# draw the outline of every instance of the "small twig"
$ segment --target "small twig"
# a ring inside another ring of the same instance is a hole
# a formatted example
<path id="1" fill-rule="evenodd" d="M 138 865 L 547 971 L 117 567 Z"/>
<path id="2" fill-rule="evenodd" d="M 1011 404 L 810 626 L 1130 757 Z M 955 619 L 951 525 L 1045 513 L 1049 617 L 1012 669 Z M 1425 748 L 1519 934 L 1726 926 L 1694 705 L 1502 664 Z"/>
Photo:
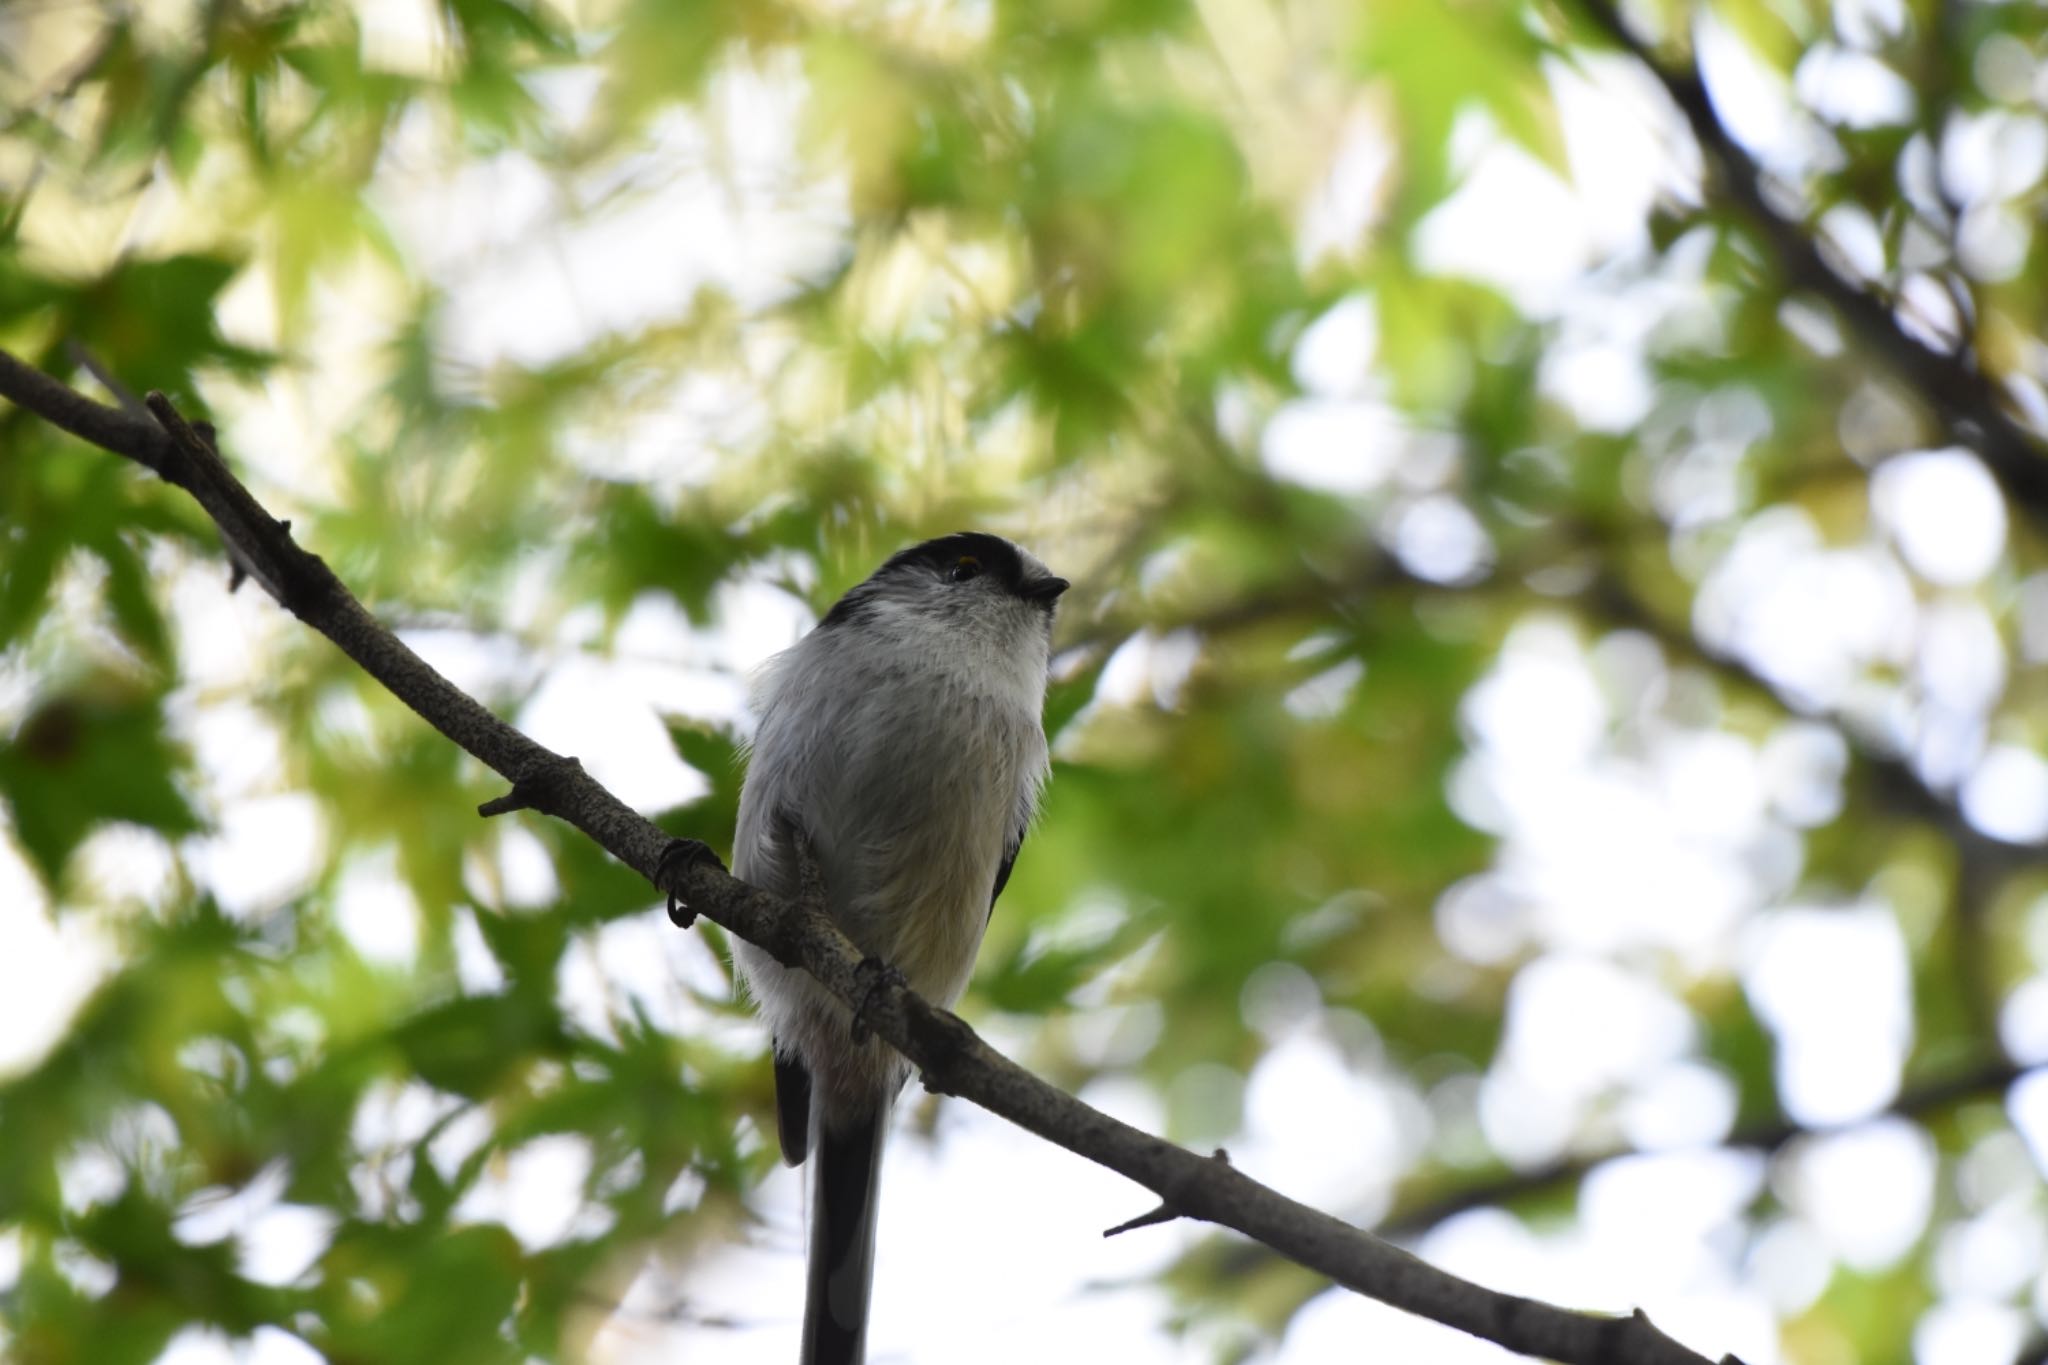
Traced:
<path id="1" fill-rule="evenodd" d="M 1162 1202 L 1151 1211 L 1104 1230 L 1102 1236 L 1107 1239 L 1129 1231 L 1179 1220 L 1184 1215 Z"/>
<path id="2" fill-rule="evenodd" d="M 480 804 L 477 809 L 478 816 L 487 818 L 520 810 L 532 808 L 533 803 L 530 797 L 522 793 L 516 785 L 512 790 L 503 795 Z"/>
<path id="3" fill-rule="evenodd" d="M 66 338 L 64 345 L 65 353 L 72 362 L 85 370 L 105 389 L 116 398 L 123 410 L 135 415 L 143 415 L 147 410 L 142 401 L 102 364 L 90 349 L 74 338 Z"/>
<path id="4" fill-rule="evenodd" d="M 1182 1210 L 1168 1200 L 1162 1202 L 1151 1211 L 1104 1230 L 1102 1236 L 1106 1239 L 1129 1231 L 1176 1221 L 1185 1216 Z M 1222 1148 L 1216 1148 L 1211 1159 L 1228 1166 L 1230 1161 L 1227 1151 Z"/>
<path id="5" fill-rule="evenodd" d="M 56 426 L 96 446 L 133 460 L 162 475 L 171 440 L 155 421 L 100 404 L 0 350 L 0 396 L 34 412 Z"/>
<path id="6" fill-rule="evenodd" d="M 550 791 L 568 778 L 568 774 L 583 772 L 579 760 L 573 756 L 556 757 L 516 779 L 507 793 L 480 804 L 477 809 L 479 816 L 488 818 L 521 810 L 544 810 Z"/>
<path id="7" fill-rule="evenodd" d="M 318 562 L 291 543 L 288 523 L 270 517 L 235 479 L 219 456 L 211 423 L 188 421 L 164 393 L 152 391 L 143 400 L 146 408 L 170 438 L 170 451 L 160 472 L 168 480 L 190 491 L 214 518 L 230 560 L 230 591 L 236 590 L 245 579 L 254 579 L 272 598 L 303 618 L 305 613 L 293 600 L 294 590 L 309 591 L 316 575 L 285 572 L 289 568 L 299 568 L 298 559 Z M 254 516 L 250 525 L 255 534 L 237 539 L 215 504 L 230 504 L 237 513 Z"/>

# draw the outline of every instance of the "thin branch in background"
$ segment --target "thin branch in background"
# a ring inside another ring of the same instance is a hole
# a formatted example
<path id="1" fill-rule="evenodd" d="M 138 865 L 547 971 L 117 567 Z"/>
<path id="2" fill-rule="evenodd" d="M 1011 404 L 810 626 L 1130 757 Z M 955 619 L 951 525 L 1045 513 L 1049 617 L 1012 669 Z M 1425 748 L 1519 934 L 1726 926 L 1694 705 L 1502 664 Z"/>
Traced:
<path id="1" fill-rule="evenodd" d="M 1943 164 L 1943 129 L 1958 107 L 1957 70 L 1965 12 L 1963 5 L 1938 5 L 1929 36 L 1931 78 L 1923 70 L 1920 95 L 1927 112 L 1924 121 L 1929 148 L 1931 188 L 1943 215 L 1938 226 L 1949 258 L 1939 277 L 1960 319 L 1952 357 L 1963 364 L 1977 364 L 1976 328 L 1979 316 L 1977 299 L 1961 263 L 1960 231 L 1965 214 L 1964 206 L 1949 187 Z"/>
<path id="2" fill-rule="evenodd" d="M 1808 232 L 1775 209 L 1760 168 L 1721 124 L 1698 69 L 1680 70 L 1665 63 L 1630 29 L 1609 0 L 1579 0 L 1595 26 L 1649 69 L 1685 118 L 1721 190 L 1753 224 L 1789 282 L 1822 297 L 1840 317 L 1845 334 L 1874 355 L 1936 415 L 1953 439 L 1975 451 L 2010 498 L 2037 521 L 2048 525 L 2048 461 L 2039 438 L 2007 413 L 1999 388 L 1963 357 L 1934 350 L 1907 334 L 1890 307 L 1835 270 Z"/>
<path id="3" fill-rule="evenodd" d="M 2040 851 L 2011 844 L 1979 831 L 1962 813 L 1952 796 L 1931 786 L 1904 758 L 1836 716 L 1799 704 L 1745 658 L 1702 641 L 1689 625 L 1673 621 L 1613 574 L 1594 574 L 1575 600 L 1592 615 L 1613 627 L 1639 631 L 1659 643 L 1671 657 L 1694 663 L 1769 698 L 1788 712 L 1827 722 L 1840 735 L 1853 757 L 1870 773 L 1880 798 L 1907 816 L 1934 824 L 1961 854 L 1985 866 L 2006 870 Z M 1238 599 L 1214 603 L 1165 619 L 1128 612 L 1102 620 L 1062 648 L 1109 650 L 1142 628 L 1163 635 L 1187 629 L 1203 636 L 1254 627 L 1293 612 L 1340 616 L 1355 602 L 1389 592 L 1446 592 L 1451 588 L 1413 574 L 1392 554 L 1371 546 L 1345 567 L 1327 576 L 1305 568 L 1299 578 Z M 1494 576 L 1527 581 L 1539 566 L 1507 563 Z"/>
<path id="4" fill-rule="evenodd" d="M 1600 1167 L 1615 1161 L 1656 1154 L 1633 1148 L 1616 1148 L 1603 1151 L 1563 1156 L 1540 1165 L 1403 1201 L 1372 1225 L 1380 1236 L 1404 1240 L 1415 1238 L 1453 1217 L 1480 1208 L 1510 1208 L 1527 1200 L 1574 1188 Z M 2002 1056 L 1944 1077 L 1929 1079 L 1905 1088 L 1883 1114 L 1906 1118 L 1927 1118 L 1971 1101 L 2001 1097 L 2030 1070 Z M 1807 1127 L 1781 1115 L 1738 1128 L 1711 1146 L 1716 1149 L 1754 1151 L 1770 1157 L 1802 1138 L 1822 1135 L 1822 1130 Z M 1238 1247 L 1218 1265 L 1218 1274 L 1229 1277 L 1253 1274 L 1272 1259 L 1272 1250 L 1259 1246 Z"/>
<path id="5" fill-rule="evenodd" d="M 428 665 L 372 616 L 318 557 L 306 552 L 234 477 L 213 447 L 158 393 L 145 400 L 161 427 L 153 440 L 139 437 L 133 417 L 102 407 L 0 352 L 0 394 L 77 433 L 102 432 L 105 448 L 134 457 L 193 494 L 265 588 L 440 732 L 514 785 L 520 801 L 572 825 L 691 911 L 762 947 L 784 965 L 807 971 L 941 1088 L 1143 1185 L 1184 1216 L 1230 1227 L 1352 1290 L 1526 1354 L 1588 1365 L 1705 1365 L 1705 1358 L 1657 1330 L 1641 1312 L 1619 1318 L 1576 1312 L 1471 1284 L 1328 1214 L 1287 1198 L 1229 1166 L 1135 1129 L 1061 1091 L 996 1052 L 958 1017 L 932 1006 L 893 978 L 863 969 L 864 956 L 822 911 L 754 889 L 704 859 L 668 859 L 675 841 L 576 766 L 505 723 Z"/>
<path id="6" fill-rule="evenodd" d="M 18 190 L 14 191 L 5 209 L 0 211 L 0 243 L 12 245 L 18 234 L 21 222 L 45 173 L 44 163 L 38 160 L 27 171 Z"/>
<path id="7" fill-rule="evenodd" d="M 146 416 L 131 414 L 99 404 L 0 350 L 0 395 L 39 415 L 48 422 L 93 445 L 135 461 L 177 484 L 164 463 L 170 451 L 170 439 L 164 430 Z"/>
<path id="8" fill-rule="evenodd" d="M 1646 1155 L 1638 1149 L 1620 1148 L 1597 1153 L 1562 1158 L 1395 1209 L 1376 1226 L 1381 1235 L 1404 1238 L 1417 1235 L 1453 1216 L 1477 1208 L 1507 1205 L 1578 1184 L 1596 1168 L 1617 1160 Z M 2002 1095 L 2028 1071 L 2010 1060 L 2002 1059 L 1902 1090 L 1897 1099 L 1883 1111 L 1886 1115 L 1917 1118 L 1939 1113 L 1971 1100 Z M 1733 1130 L 1714 1147 L 1775 1154 L 1799 1138 L 1816 1135 L 1818 1131 L 1780 1116 Z"/>
<path id="9" fill-rule="evenodd" d="M 1691 630 L 1674 624 L 1613 575 L 1601 575 L 1581 599 L 1591 610 L 1616 626 L 1637 630 L 1651 637 L 1674 656 L 1701 665 L 1762 693 L 1790 712 L 1828 721 L 1871 776 L 1877 795 L 1900 812 L 1935 825 L 1960 854 L 1989 866 L 2006 867 L 2038 855 L 2038 851 L 2007 843 L 1982 832 L 1969 822 L 1951 796 L 1932 787 L 1908 762 L 1835 716 L 1819 714 L 1787 697 L 1774 682 L 1741 657 L 1701 641 Z"/>
<path id="10" fill-rule="evenodd" d="M 1965 907 L 1981 911 L 1987 878 L 1996 879 L 2036 854 L 1978 831 L 1948 797 L 1932 788 L 1902 757 L 1886 752 L 1833 717 L 1825 717 L 1875 781 L 1881 797 L 1911 817 L 1933 823 L 1956 851 L 1958 878 L 1968 878 Z M 1391 554 L 1363 559 L 1346 572 L 1331 578 L 1309 577 L 1287 588 L 1271 589 L 1252 599 L 1209 608 L 1155 629 L 1193 629 L 1207 634 L 1253 625 L 1292 611 L 1330 611 L 1362 591 L 1441 588 L 1406 573 Z M 1410 1237 L 1470 1209 L 1507 1204 L 1576 1184 L 1598 1166 L 1641 1153 L 1630 1148 L 1569 1157 L 1419 1200 L 1395 1209 L 1376 1225 L 1383 1236 Z M 1672 622 L 1613 576 L 1597 576 L 1579 599 L 1612 626 L 1641 631 L 1677 658 L 1705 667 L 1766 696 L 1795 714 L 1804 712 L 1745 659 L 1703 643 L 1689 628 Z M 1887 1112 L 1912 1118 L 1973 1098 L 2005 1092 L 2024 1070 L 2002 1055 L 1995 1060 L 1908 1088 Z M 1773 1152 L 1811 1131 L 1781 1116 L 1731 1133 L 1718 1146 Z M 1229 1262 L 1233 1273 L 1249 1270 L 1262 1254 L 1248 1247 Z M 1091 645 L 1112 644 L 1123 636 L 1112 630 L 1085 642 Z M 1981 933 L 1981 922 L 1962 926 L 1966 933 Z M 1995 1030 L 1985 1044 L 1996 1049 Z"/>
<path id="11" fill-rule="evenodd" d="M 65 354 L 74 364 L 85 370 L 110 394 L 116 399 L 122 409 L 132 415 L 141 416 L 146 415 L 147 409 L 141 400 L 102 364 L 88 348 L 74 338 L 67 338 L 64 343 Z"/>

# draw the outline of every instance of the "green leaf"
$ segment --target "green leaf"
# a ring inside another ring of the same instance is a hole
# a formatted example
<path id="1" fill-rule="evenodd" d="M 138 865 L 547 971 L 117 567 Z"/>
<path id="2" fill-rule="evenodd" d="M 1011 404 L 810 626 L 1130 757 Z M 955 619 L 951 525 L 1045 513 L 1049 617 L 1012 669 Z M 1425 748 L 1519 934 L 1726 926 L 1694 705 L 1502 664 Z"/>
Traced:
<path id="1" fill-rule="evenodd" d="M 495 995 L 466 997 L 430 1008 L 402 1024 L 392 1036 L 413 1070 L 432 1085 L 472 1099 L 489 1099 L 503 1083 L 526 1066 L 533 1054 L 557 1054 L 568 1047 L 559 1017 L 546 995 L 528 988 Z"/>
<path id="2" fill-rule="evenodd" d="M 134 822 L 173 837 L 198 831 L 202 823 L 179 787 L 186 756 L 166 735 L 160 694 L 137 690 L 112 678 L 90 680 L 41 702 L 0 750 L 0 795 L 9 805 L 17 838 L 47 882 L 57 885 L 72 851 L 98 826 L 115 821 Z"/>
<path id="3" fill-rule="evenodd" d="M 251 375 L 269 364 L 267 355 L 228 341 L 219 330 L 219 296 L 242 267 L 241 260 L 223 255 L 185 253 L 158 259 L 127 259 L 65 303 L 67 333 L 134 392 L 161 389 L 188 405 L 200 395 L 196 374 L 211 367 Z"/>
<path id="4" fill-rule="evenodd" d="M 1457 117 L 1471 109 L 1483 109 L 1508 138 L 1562 175 L 1568 173 L 1561 127 L 1539 60 L 1547 49 L 1524 20 L 1522 6 L 1497 0 L 1473 0 L 1457 5 L 1376 4 L 1363 21 L 1358 59 L 1362 73 L 1389 83 L 1401 115 L 1404 189 L 1408 215 L 1417 217 L 1445 197 L 1452 186 L 1451 136 Z"/>

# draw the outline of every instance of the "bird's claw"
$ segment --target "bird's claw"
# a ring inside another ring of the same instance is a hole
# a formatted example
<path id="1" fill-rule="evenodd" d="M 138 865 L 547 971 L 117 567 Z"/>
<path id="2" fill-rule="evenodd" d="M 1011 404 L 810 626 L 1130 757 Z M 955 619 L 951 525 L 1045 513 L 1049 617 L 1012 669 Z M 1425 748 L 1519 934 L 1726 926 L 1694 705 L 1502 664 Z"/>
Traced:
<path id="1" fill-rule="evenodd" d="M 877 990 L 886 984 L 901 989 L 908 989 L 907 980 L 899 970 L 878 957 L 868 956 L 861 961 L 856 970 L 864 982 L 859 1001 L 853 1009 L 849 1031 L 850 1040 L 857 1045 L 867 1043 L 871 1032 L 864 1020 L 864 1016 Z"/>
<path id="2" fill-rule="evenodd" d="M 672 838 L 658 860 L 656 871 L 657 883 L 665 890 L 668 915 L 677 927 L 687 929 L 695 923 L 696 915 L 668 886 L 672 877 L 700 861 L 707 861 L 724 871 L 724 865 L 710 847 L 701 841 L 687 838 Z"/>

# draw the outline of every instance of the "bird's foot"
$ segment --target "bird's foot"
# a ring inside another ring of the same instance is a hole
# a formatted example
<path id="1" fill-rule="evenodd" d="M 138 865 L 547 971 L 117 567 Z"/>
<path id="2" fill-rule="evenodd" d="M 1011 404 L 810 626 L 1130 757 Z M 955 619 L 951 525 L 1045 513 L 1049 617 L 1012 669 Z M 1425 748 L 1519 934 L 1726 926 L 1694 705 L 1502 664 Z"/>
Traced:
<path id="1" fill-rule="evenodd" d="M 685 838 L 673 838 L 665 848 L 657 863 L 656 882 L 666 892 L 668 916 L 677 927 L 687 929 L 695 923 L 696 915 L 669 886 L 671 879 L 698 862 L 707 861 L 723 871 L 725 866 L 710 847 L 701 841 Z"/>
<path id="2" fill-rule="evenodd" d="M 864 1018 L 877 990 L 886 984 L 902 990 L 908 990 L 908 982 L 899 970 L 877 957 L 870 956 L 862 959 L 855 972 L 864 981 L 860 997 L 852 1013 L 849 1036 L 857 1046 L 868 1041 L 870 1032 Z"/>

